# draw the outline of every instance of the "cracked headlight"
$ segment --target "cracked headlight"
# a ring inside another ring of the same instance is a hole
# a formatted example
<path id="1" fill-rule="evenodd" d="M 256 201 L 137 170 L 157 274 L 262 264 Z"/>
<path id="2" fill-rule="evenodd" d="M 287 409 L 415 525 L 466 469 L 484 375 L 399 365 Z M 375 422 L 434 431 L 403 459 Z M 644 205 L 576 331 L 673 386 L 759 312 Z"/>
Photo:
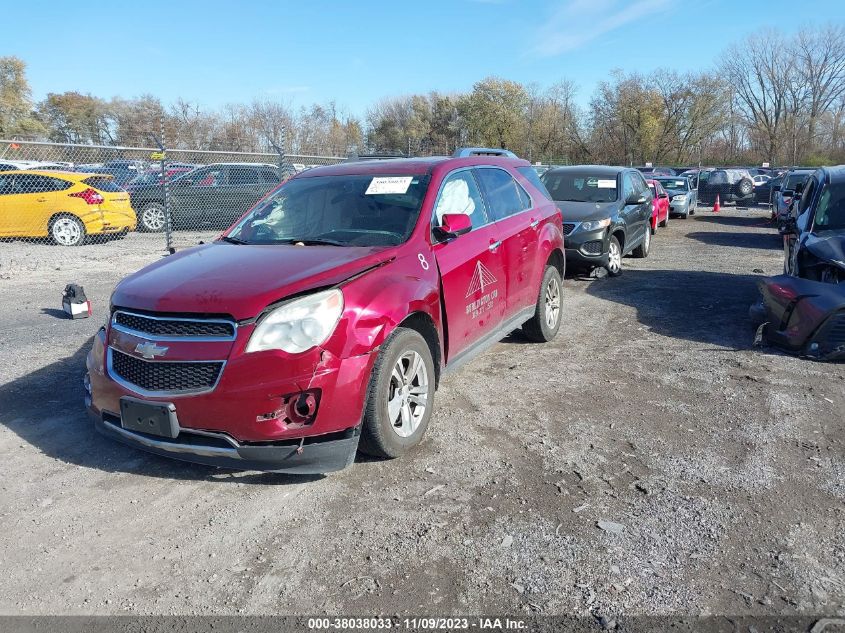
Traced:
<path id="1" fill-rule="evenodd" d="M 595 230 L 609 226 L 611 222 L 609 218 L 601 219 L 601 220 L 582 222 L 579 228 L 583 231 L 591 231 Z"/>
<path id="2" fill-rule="evenodd" d="M 289 353 L 300 353 L 322 344 L 327 340 L 334 330 L 342 313 L 344 304 L 342 290 L 335 289 L 320 292 L 292 301 L 273 310 L 260 321 L 252 335 L 246 348 L 247 353 L 274 349 L 278 349 Z"/>

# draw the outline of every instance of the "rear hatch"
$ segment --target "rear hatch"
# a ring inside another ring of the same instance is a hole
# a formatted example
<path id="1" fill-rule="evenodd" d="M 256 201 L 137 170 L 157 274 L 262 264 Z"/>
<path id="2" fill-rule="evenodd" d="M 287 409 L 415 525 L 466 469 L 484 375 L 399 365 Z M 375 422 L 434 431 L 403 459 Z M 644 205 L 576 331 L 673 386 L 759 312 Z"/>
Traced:
<path id="1" fill-rule="evenodd" d="M 100 206 L 102 210 L 107 211 L 123 212 L 127 214 L 132 211 L 130 202 L 129 193 L 115 183 L 112 175 L 96 175 L 83 179 L 81 182 L 101 194 L 103 201 Z"/>

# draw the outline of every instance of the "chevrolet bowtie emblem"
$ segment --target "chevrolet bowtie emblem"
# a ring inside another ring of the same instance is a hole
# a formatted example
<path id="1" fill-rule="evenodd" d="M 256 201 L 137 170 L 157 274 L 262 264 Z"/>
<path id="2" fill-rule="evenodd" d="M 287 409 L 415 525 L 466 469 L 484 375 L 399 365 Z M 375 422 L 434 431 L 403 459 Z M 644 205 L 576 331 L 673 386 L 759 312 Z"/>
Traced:
<path id="1" fill-rule="evenodd" d="M 153 359 L 158 356 L 164 356 L 170 348 L 161 346 L 151 342 L 143 342 L 145 343 L 140 343 L 136 346 L 134 351 L 146 359 Z"/>

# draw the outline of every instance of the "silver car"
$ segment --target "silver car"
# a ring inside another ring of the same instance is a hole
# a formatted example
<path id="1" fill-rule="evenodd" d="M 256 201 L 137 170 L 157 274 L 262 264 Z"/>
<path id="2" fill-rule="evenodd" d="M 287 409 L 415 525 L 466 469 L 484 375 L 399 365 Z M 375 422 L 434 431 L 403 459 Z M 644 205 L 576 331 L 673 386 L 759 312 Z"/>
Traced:
<path id="1" fill-rule="evenodd" d="M 674 216 L 686 218 L 690 215 L 694 215 L 698 205 L 697 192 L 691 185 L 689 179 L 683 176 L 669 177 L 663 176 L 653 178 L 660 183 L 670 196 L 670 205 L 669 212 L 670 216 Z"/>

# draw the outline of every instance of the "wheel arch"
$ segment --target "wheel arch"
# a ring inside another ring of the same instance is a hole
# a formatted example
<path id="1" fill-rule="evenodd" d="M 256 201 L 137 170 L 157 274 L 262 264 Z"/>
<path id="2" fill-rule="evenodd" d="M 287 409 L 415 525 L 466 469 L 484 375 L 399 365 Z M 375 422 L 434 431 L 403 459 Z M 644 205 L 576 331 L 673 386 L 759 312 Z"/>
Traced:
<path id="1" fill-rule="evenodd" d="M 626 237 L 625 231 L 623 227 L 618 225 L 612 229 L 610 236 L 615 237 L 619 243 L 620 247 L 620 250 L 623 254 L 625 251 Z"/>
<path id="2" fill-rule="evenodd" d="M 436 326 L 433 319 L 428 313 L 420 311 L 416 311 L 405 317 L 397 326 L 411 329 L 419 333 L 427 343 L 431 353 L 435 370 L 435 388 L 439 387 L 442 361 L 442 352 L 440 344 L 440 337 Z"/>

